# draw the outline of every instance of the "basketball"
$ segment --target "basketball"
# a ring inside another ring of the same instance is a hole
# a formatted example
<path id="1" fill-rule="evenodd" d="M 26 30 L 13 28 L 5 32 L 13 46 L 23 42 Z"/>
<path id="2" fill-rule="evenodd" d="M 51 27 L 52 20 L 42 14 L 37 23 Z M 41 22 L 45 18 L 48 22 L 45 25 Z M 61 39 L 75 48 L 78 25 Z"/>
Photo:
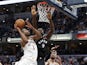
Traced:
<path id="1" fill-rule="evenodd" d="M 23 28 L 25 25 L 25 21 L 22 19 L 17 19 L 15 22 L 15 23 L 19 28 Z"/>

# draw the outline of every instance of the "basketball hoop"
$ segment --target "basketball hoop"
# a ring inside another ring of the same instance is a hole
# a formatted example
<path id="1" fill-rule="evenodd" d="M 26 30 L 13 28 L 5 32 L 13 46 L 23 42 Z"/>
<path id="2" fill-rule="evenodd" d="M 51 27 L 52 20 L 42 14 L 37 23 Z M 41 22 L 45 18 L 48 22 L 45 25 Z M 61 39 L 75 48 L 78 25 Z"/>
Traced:
<path id="1" fill-rule="evenodd" d="M 56 8 L 54 8 L 50 6 L 49 6 L 47 2 L 39 2 L 37 5 L 38 12 L 39 16 L 39 22 L 45 22 L 49 23 L 49 21 L 47 17 L 47 13 L 50 12 L 51 12 L 52 15 L 53 13 L 55 9 Z"/>

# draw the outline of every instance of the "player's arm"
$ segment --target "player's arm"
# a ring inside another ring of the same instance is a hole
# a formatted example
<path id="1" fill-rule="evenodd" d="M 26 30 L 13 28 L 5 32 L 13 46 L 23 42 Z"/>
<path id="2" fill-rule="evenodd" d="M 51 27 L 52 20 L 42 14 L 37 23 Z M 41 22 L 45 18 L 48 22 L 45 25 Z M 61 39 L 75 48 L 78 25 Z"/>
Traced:
<path id="1" fill-rule="evenodd" d="M 62 65 L 62 60 L 60 56 L 58 54 L 56 61 L 58 63 L 61 65 Z"/>
<path id="2" fill-rule="evenodd" d="M 26 27 L 30 28 L 34 33 L 33 37 L 32 35 L 31 37 L 35 40 L 37 40 L 41 38 L 41 34 L 37 29 L 32 26 L 30 22 L 26 21 L 26 25 L 27 23 Z"/>
<path id="3" fill-rule="evenodd" d="M 22 32 L 20 28 L 16 26 L 16 24 L 13 26 L 16 28 L 20 35 L 22 40 L 23 40 L 24 44 L 28 42 L 28 40 L 24 33 Z"/>
<path id="4" fill-rule="evenodd" d="M 36 28 L 37 30 L 37 15 L 36 6 L 34 4 L 31 8 L 32 20 L 32 26 Z"/>
<path id="5" fill-rule="evenodd" d="M 46 36 L 47 40 L 48 38 L 49 40 L 52 35 L 54 31 L 54 24 L 52 20 L 52 16 L 50 12 L 47 14 L 47 17 L 50 23 L 49 26 L 50 24 L 50 29 L 47 34 Z"/>
<path id="6" fill-rule="evenodd" d="M 50 51 L 55 50 L 59 47 L 61 46 L 58 45 L 56 45 L 50 49 L 52 50 Z"/>
<path id="7" fill-rule="evenodd" d="M 22 40 L 21 40 L 20 44 L 23 48 L 25 46 L 25 42 Z"/>

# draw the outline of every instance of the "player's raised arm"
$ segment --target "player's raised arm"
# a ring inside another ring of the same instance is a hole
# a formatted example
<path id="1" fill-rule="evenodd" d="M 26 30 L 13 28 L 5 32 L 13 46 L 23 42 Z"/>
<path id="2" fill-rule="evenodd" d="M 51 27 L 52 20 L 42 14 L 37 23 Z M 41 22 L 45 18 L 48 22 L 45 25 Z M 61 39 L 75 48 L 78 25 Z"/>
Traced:
<path id="1" fill-rule="evenodd" d="M 37 15 L 36 6 L 34 4 L 31 8 L 32 19 L 32 23 L 33 27 L 35 27 L 37 30 Z"/>
<path id="2" fill-rule="evenodd" d="M 24 43 L 27 43 L 28 41 L 27 37 L 25 35 L 21 30 L 19 27 L 18 28 L 16 24 L 14 24 L 15 29 L 16 28 L 20 35 L 22 40 L 23 40 Z"/>
<path id="3" fill-rule="evenodd" d="M 37 29 L 32 26 L 30 22 L 26 21 L 26 25 L 27 23 L 26 27 L 31 28 L 29 29 L 33 30 L 34 34 L 32 37 L 34 40 L 37 40 L 41 38 L 41 34 Z"/>
<path id="4" fill-rule="evenodd" d="M 50 24 L 50 29 L 47 34 L 46 38 L 49 39 L 50 39 L 50 38 L 52 35 L 54 31 L 54 24 L 52 20 L 52 16 L 50 12 L 48 12 L 47 15 L 47 17 L 50 23 L 49 26 Z"/>

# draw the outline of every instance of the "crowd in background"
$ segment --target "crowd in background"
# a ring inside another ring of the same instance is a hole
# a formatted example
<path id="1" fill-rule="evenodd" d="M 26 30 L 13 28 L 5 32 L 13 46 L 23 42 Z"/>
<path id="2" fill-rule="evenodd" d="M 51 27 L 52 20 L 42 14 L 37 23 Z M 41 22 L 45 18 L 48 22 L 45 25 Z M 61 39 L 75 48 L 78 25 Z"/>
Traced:
<path id="1" fill-rule="evenodd" d="M 82 14 L 84 14 L 84 11 L 82 11 L 84 9 L 79 9 L 80 11 L 79 11 L 81 14 L 78 13 L 79 17 L 77 20 L 74 20 L 70 18 L 62 13 L 58 11 L 55 11 L 54 16 L 53 14 L 54 18 L 53 16 L 53 20 L 55 27 L 54 35 L 55 34 L 59 34 L 72 33 L 85 30 L 86 32 L 87 28 L 87 18 L 86 20 L 87 16 Z M 18 32 L 14 29 L 14 24 L 15 20 L 13 16 L 14 15 L 8 14 L 8 18 L 7 16 L 3 21 L 1 19 L 0 22 L 0 39 L 2 39 L 2 37 L 15 37 L 13 38 L 17 37 L 15 38 L 19 37 L 19 36 Z M 65 56 L 61 56 L 63 65 L 86 65 L 84 61 L 83 60 L 84 57 L 80 56 L 82 57 L 76 57 L 72 56 L 74 57 L 68 56 L 70 57 Z M 17 56 L 20 55 L 18 52 L 16 57 L 14 56 L 8 56 L 10 54 L 4 50 L 3 54 L 0 55 L 6 54 L 7 56 L 1 56 L 0 58 L 0 62 L 4 65 L 11 65 L 11 63 L 16 61 L 17 60 Z M 22 10 L 22 12 L 30 12 L 30 8 L 28 7 L 27 6 L 26 11 L 22 9 L 17 5 L 16 4 L 16 8 L 19 8 L 16 10 L 16 14 L 17 13 L 21 12 L 19 11 Z M 45 24 L 44 25 L 45 26 L 42 26 L 46 31 L 50 28 L 47 27 L 45 27 L 49 25 Z M 3 13 L 7 14 L 9 12 L 7 11 L 5 12 L 0 12 L 1 15 L 5 15 Z M 1 49 L 0 51 L 2 52 Z"/>
<path id="2" fill-rule="evenodd" d="M 71 32 L 78 32 L 78 31 L 83 31 L 84 30 L 86 31 L 87 30 L 87 19 L 86 18 L 87 18 L 87 16 L 84 16 L 76 20 L 74 20 L 63 14 L 61 12 L 56 11 L 53 16 L 53 21 L 55 26 L 55 31 L 54 31 L 54 34 L 61 34 L 61 33 L 71 33 Z M 15 21 L 15 20 L 12 16 L 9 15 L 9 17 L 6 18 L 5 20 L 2 21 L 0 21 L 0 36 L 5 36 L 7 35 L 10 36 L 10 35 L 12 36 L 15 37 L 15 36 L 19 36 L 15 33 L 15 30 L 13 26 Z M 48 30 L 48 27 L 46 27 L 48 25 L 44 24 L 44 26 L 42 26 L 46 31 Z M 24 18 L 24 19 L 26 19 Z M 39 24 L 40 25 L 40 24 Z M 45 26 L 45 27 L 44 27 Z"/>
<path id="3" fill-rule="evenodd" d="M 62 60 L 62 65 L 86 65 L 87 63 L 87 57 L 85 56 L 77 56 L 79 55 L 75 56 L 71 56 L 67 55 L 68 56 L 60 56 Z M 3 65 L 11 65 L 16 61 L 16 57 L 14 56 L 10 56 L 6 55 L 8 56 L 0 56 L 0 63 Z"/>
<path id="4" fill-rule="evenodd" d="M 55 28 L 54 34 L 61 34 L 68 33 L 81 31 L 85 30 L 86 32 L 87 28 L 87 21 L 86 17 L 80 20 L 73 20 L 67 16 L 63 15 L 65 14 L 60 13 L 57 15 L 58 16 L 53 19 L 53 20 L 55 27 Z M 15 21 L 14 19 L 10 18 L 8 19 L 7 19 L 4 21 L 0 21 L 0 36 L 7 36 L 5 35 L 10 36 L 12 36 L 15 37 L 19 35 L 16 33 L 14 32 L 16 32 L 13 26 Z M 43 27 L 48 25 L 44 24 L 44 26 L 42 26 L 47 32 L 48 28 L 47 27 Z"/>

